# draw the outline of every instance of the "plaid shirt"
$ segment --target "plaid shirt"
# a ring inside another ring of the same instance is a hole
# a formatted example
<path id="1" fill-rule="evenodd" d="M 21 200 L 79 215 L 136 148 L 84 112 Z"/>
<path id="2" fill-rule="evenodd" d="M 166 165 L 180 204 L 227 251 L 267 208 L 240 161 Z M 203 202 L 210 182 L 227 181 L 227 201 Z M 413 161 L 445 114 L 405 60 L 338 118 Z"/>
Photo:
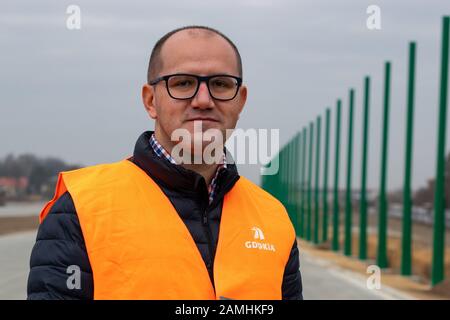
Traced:
<path id="1" fill-rule="evenodd" d="M 177 164 L 175 160 L 164 148 L 156 139 L 154 132 L 151 136 L 150 140 L 150 144 L 155 152 L 159 157 L 164 157 L 168 161 L 173 164 L 177 165 Z M 223 162 L 218 165 L 215 175 L 208 187 L 209 199 L 209 203 L 211 203 L 214 197 L 216 188 L 217 186 L 217 178 L 220 170 L 224 168 L 226 168 L 226 157 L 224 153 L 223 158 Z"/>

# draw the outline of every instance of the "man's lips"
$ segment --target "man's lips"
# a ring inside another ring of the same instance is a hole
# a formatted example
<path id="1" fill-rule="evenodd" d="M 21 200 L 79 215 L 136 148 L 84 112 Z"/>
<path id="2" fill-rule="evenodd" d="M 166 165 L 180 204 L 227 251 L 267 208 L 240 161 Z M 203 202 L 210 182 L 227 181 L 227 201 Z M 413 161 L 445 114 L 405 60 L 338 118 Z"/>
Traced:
<path id="1" fill-rule="evenodd" d="M 190 118 L 187 120 L 185 121 L 206 121 L 219 122 L 218 120 L 213 118 L 207 117 L 196 117 L 194 118 Z"/>

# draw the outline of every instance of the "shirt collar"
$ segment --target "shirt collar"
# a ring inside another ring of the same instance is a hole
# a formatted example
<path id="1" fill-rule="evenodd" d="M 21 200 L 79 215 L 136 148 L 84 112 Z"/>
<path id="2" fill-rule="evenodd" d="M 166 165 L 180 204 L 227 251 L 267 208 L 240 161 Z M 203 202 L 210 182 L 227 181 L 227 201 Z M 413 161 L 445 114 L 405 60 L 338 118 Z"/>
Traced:
<path id="1" fill-rule="evenodd" d="M 149 141 L 154 151 L 159 157 L 163 157 L 171 163 L 177 165 L 177 163 L 175 160 L 165 148 L 160 144 L 156 138 L 154 132 L 151 136 Z M 225 153 L 223 153 L 222 162 L 218 164 L 218 169 L 217 171 L 222 168 L 226 168 L 227 166 L 226 157 Z"/>
<path id="2" fill-rule="evenodd" d="M 155 153 L 159 157 L 165 159 L 172 164 L 177 165 L 175 160 L 170 154 L 157 140 L 154 133 L 150 136 L 149 142 Z M 222 161 L 218 166 L 216 170 L 215 174 L 208 187 L 209 203 L 212 202 L 216 193 L 217 185 L 217 180 L 220 170 L 227 168 L 226 159 L 226 155 L 224 151 Z"/>

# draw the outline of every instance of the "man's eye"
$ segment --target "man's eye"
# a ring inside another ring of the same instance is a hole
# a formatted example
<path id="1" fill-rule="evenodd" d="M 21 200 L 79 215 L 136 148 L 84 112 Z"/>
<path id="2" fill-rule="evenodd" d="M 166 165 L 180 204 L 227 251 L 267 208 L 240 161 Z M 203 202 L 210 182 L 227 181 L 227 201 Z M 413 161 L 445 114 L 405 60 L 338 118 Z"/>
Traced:
<path id="1" fill-rule="evenodd" d="M 213 82 L 213 86 L 219 88 L 228 88 L 232 85 L 229 82 L 220 80 L 217 80 Z"/>
<path id="2" fill-rule="evenodd" d="M 181 87 L 191 86 L 192 84 L 192 82 L 187 80 L 183 81 L 180 81 L 175 84 L 176 86 Z"/>

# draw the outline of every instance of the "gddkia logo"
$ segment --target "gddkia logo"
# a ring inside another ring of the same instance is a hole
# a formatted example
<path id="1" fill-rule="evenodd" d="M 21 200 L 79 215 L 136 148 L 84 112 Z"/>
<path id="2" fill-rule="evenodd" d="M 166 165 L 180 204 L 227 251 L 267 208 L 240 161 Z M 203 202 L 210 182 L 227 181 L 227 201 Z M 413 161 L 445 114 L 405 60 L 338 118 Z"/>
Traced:
<path id="1" fill-rule="evenodd" d="M 253 231 L 253 235 L 254 241 L 247 241 L 245 243 L 245 247 L 249 249 L 255 249 L 275 252 L 275 246 L 272 244 L 264 242 L 260 242 L 265 239 L 264 233 L 263 232 L 260 228 L 256 227 L 252 227 L 251 230 Z M 256 240 L 261 240 L 259 241 L 255 241 Z"/>
<path id="2" fill-rule="evenodd" d="M 257 227 L 253 227 L 252 229 L 255 233 L 254 234 L 254 238 L 257 239 L 264 240 L 264 235 L 261 229 Z"/>

